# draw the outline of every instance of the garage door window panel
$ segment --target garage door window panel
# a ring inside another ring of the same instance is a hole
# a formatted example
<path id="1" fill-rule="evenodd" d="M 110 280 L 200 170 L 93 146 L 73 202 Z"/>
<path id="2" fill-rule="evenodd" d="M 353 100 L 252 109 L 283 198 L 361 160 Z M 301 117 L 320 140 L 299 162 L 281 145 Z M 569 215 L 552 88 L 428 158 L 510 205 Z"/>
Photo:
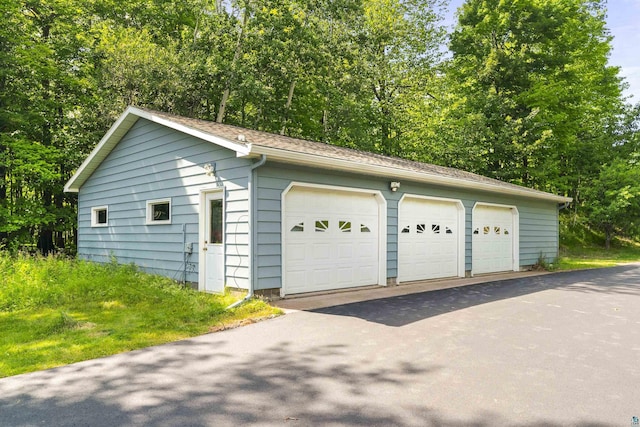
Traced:
<path id="1" fill-rule="evenodd" d="M 318 232 L 325 232 L 328 230 L 329 226 L 329 221 L 327 220 L 316 220 L 315 225 L 315 231 Z"/>

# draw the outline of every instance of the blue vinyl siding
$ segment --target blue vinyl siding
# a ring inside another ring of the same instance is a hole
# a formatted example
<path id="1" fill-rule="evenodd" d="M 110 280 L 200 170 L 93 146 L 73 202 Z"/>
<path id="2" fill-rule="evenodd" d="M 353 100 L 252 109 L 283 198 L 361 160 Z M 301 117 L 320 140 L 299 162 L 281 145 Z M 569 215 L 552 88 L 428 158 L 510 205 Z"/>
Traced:
<path id="1" fill-rule="evenodd" d="M 255 290 L 281 288 L 282 277 L 281 194 L 293 181 L 380 191 L 386 200 L 387 216 L 386 270 L 388 279 L 397 277 L 398 202 L 404 193 L 461 200 L 465 208 L 465 271 L 471 271 L 472 249 L 472 214 L 475 203 L 479 202 L 517 206 L 519 214 L 519 236 L 520 266 L 528 266 L 536 263 L 541 255 L 548 261 L 556 260 L 558 247 L 558 212 L 556 203 L 513 197 L 461 188 L 456 189 L 404 181 L 397 192 L 391 192 L 388 185 L 395 177 L 379 177 L 293 166 L 269 161 L 254 171 L 255 206 L 256 222 L 254 249 L 256 256 L 253 263 L 249 262 L 250 239 L 248 177 L 253 160 L 238 158 L 235 152 L 140 118 L 81 188 L 79 193 L 78 252 L 80 257 L 106 263 L 113 255 L 121 263 L 134 263 L 147 270 L 180 280 L 185 269 L 183 239 L 193 244 L 193 253 L 188 257 L 186 281 L 198 282 L 199 232 L 199 194 L 202 189 L 225 186 L 225 273 L 227 286 L 247 288 L 252 264 Z M 164 225 L 146 225 L 146 201 L 171 198 L 172 223 Z M 108 206 L 108 227 L 91 227 L 91 207 Z M 203 167 L 207 163 L 216 163 L 216 178 L 206 176 Z"/>
<path id="2" fill-rule="evenodd" d="M 188 257 L 186 281 L 198 282 L 199 220 L 199 191 L 204 188 L 225 187 L 226 227 L 225 241 L 227 286 L 247 288 L 248 284 L 248 197 L 247 186 L 250 161 L 238 158 L 234 152 L 140 118 L 81 188 L 78 197 L 78 253 L 80 257 L 106 263 L 113 255 L 120 263 L 134 263 L 148 271 L 181 280 L 184 268 L 183 224 L 185 229 L 185 241 L 193 244 L 193 253 Z M 146 225 L 146 200 L 171 198 L 171 225 Z M 109 210 L 108 227 L 91 227 L 91 207 L 107 205 Z M 216 162 L 216 179 L 204 173 L 203 164 Z"/>
<path id="3" fill-rule="evenodd" d="M 471 232 L 473 208 L 476 202 L 512 205 L 517 207 L 519 213 L 520 267 L 535 265 L 541 253 L 548 261 L 556 259 L 558 248 L 558 213 L 557 204 L 553 202 L 538 201 L 517 197 L 512 197 L 471 190 L 447 188 L 403 181 L 399 190 L 395 192 L 389 191 L 389 182 L 396 179 L 392 177 L 384 178 L 305 168 L 267 162 L 265 166 L 258 169 L 257 188 L 258 193 L 257 210 L 257 227 L 258 231 L 256 289 L 280 288 L 281 284 L 281 194 L 292 181 L 381 191 L 387 202 L 387 278 L 397 277 L 398 202 L 404 193 L 461 200 L 465 208 L 465 270 L 470 271 L 472 259 L 472 236 Z"/>

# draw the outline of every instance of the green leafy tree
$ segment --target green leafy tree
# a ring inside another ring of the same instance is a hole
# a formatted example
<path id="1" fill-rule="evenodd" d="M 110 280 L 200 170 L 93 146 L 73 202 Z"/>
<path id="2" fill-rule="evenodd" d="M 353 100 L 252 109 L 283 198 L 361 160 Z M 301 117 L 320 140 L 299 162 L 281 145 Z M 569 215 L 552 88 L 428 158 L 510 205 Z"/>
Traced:
<path id="1" fill-rule="evenodd" d="M 0 228 L 5 245 L 14 248 L 35 243 L 43 253 L 64 248 L 66 242 L 73 240 L 75 216 L 74 201 L 62 193 L 62 187 L 86 151 L 88 134 L 81 124 L 83 107 L 91 111 L 93 94 L 92 65 L 84 36 L 88 21 L 79 15 L 77 5 L 70 1 L 49 2 L 35 1 L 29 2 L 11 1 L 2 5 L 12 12 L 2 28 L 3 50 L 10 66 L 1 65 L 3 77 L 3 115 L 0 133 L 3 183 Z"/>
<path id="2" fill-rule="evenodd" d="M 622 110 L 621 83 L 617 68 L 607 65 L 611 38 L 605 26 L 605 8 L 601 1 L 571 0 L 561 1 L 469 0 L 459 11 L 459 23 L 451 38 L 450 46 L 453 57 L 447 69 L 448 88 L 452 93 L 442 109 L 444 120 L 457 123 L 466 130 L 455 134 L 458 140 L 453 147 L 471 146 L 470 152 L 481 157 L 482 163 L 469 159 L 476 171 L 501 179 L 573 196 L 579 205 L 581 192 L 598 173 L 600 165 L 611 160 L 611 148 L 616 142 L 616 123 Z"/>
<path id="3" fill-rule="evenodd" d="M 585 197 L 590 201 L 586 206 L 589 222 L 593 227 L 603 232 L 605 236 L 605 245 L 608 250 L 612 239 L 615 235 L 637 236 L 640 229 L 640 156 L 636 153 L 629 159 L 616 159 L 610 164 L 604 167 L 597 178 L 587 190 Z"/>
<path id="4" fill-rule="evenodd" d="M 13 210 L 13 204 L 11 203 L 12 187 L 11 170 L 8 165 L 10 158 L 10 146 L 13 139 L 11 135 L 17 126 L 13 103 L 20 103 L 22 90 L 16 77 L 20 63 L 19 47 L 28 41 L 20 34 L 16 33 L 15 28 L 23 25 L 17 2 L 9 1 L 0 3 L 0 14 L 3 18 L 0 22 L 0 248 L 7 245 L 14 228 L 8 224 Z"/>
<path id="5" fill-rule="evenodd" d="M 403 156 L 403 133 L 406 127 L 406 110 L 412 99 L 428 96 L 435 67 L 440 57 L 439 49 L 443 41 L 444 31 L 438 24 L 440 18 L 439 12 L 443 2 L 428 0 L 413 0 L 409 1 L 389 0 L 376 0 L 364 2 L 362 31 L 363 47 L 360 75 L 364 78 L 372 97 L 371 104 L 370 122 L 374 127 L 374 150 L 385 154 Z"/>
<path id="6" fill-rule="evenodd" d="M 154 42 L 153 37 L 147 29 L 115 27 L 106 22 L 96 31 L 98 42 L 95 47 L 96 54 L 100 57 L 99 66 L 95 73 L 99 81 L 99 87 L 105 101 L 109 100 L 110 109 L 119 115 L 128 105 L 141 105 L 169 112 L 175 111 L 183 83 L 180 73 L 182 66 L 173 44 L 166 47 Z"/>
<path id="7" fill-rule="evenodd" d="M 358 45 L 353 29 L 361 12 L 359 1 L 351 0 L 307 2 L 292 0 L 271 0 L 262 2 L 237 2 L 227 15 L 232 25 L 233 42 L 227 45 L 221 96 L 213 95 L 218 102 L 216 120 L 273 132 L 328 141 L 343 141 L 354 134 L 351 129 L 367 120 L 360 112 L 362 108 L 353 108 L 346 119 L 343 111 L 338 111 L 350 98 L 351 104 L 368 102 L 353 93 L 362 86 L 353 84 L 354 76 L 348 74 L 353 71 Z M 341 120 L 349 120 L 350 126 L 339 126 Z M 345 132 L 342 139 L 335 137 L 341 131 Z"/>
<path id="8" fill-rule="evenodd" d="M 640 153 L 640 103 L 634 105 L 626 104 L 624 113 L 621 117 L 620 122 L 616 128 L 617 134 L 617 140 L 615 148 L 616 156 L 623 158 L 629 158 Z"/>

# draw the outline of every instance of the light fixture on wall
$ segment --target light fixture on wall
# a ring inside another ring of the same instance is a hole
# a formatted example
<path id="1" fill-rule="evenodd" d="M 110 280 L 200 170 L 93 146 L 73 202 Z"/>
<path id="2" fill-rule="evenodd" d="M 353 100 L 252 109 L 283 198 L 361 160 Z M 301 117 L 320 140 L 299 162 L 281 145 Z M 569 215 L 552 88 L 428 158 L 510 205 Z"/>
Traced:
<path id="1" fill-rule="evenodd" d="M 396 181 L 392 181 L 391 183 L 390 181 L 390 189 L 392 192 L 396 192 L 400 187 L 400 182 Z"/>
<path id="2" fill-rule="evenodd" d="M 208 163 L 203 166 L 203 167 L 207 176 L 215 176 L 216 170 L 216 165 L 215 163 L 211 164 L 212 163 Z"/>

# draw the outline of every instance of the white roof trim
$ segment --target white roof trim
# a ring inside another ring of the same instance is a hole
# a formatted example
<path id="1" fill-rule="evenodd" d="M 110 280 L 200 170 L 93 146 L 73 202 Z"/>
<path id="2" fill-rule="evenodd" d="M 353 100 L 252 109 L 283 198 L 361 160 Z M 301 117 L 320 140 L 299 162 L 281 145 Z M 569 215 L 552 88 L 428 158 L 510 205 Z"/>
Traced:
<path id="1" fill-rule="evenodd" d="M 250 149 L 247 145 L 236 143 L 227 139 L 216 136 L 164 118 L 142 109 L 130 106 L 125 111 L 112 126 L 69 180 L 64 188 L 64 192 L 78 192 L 80 188 L 130 129 L 140 117 L 175 130 L 218 145 L 236 152 L 238 156 L 245 156 L 250 154 Z"/>
<path id="2" fill-rule="evenodd" d="M 403 179 L 452 187 L 479 190 L 508 195 L 551 201 L 559 203 L 571 202 L 571 198 L 556 195 L 549 193 L 540 192 L 523 187 L 505 187 L 500 185 L 444 176 L 432 173 L 399 169 L 388 166 L 365 164 L 350 160 L 332 158 L 316 155 L 301 153 L 254 145 L 251 149 L 251 154 L 263 154 L 268 156 L 271 160 L 280 159 L 289 163 L 321 167 L 327 169 L 338 170 L 371 175 L 375 173 L 379 176 L 386 176 L 390 179 Z"/>

